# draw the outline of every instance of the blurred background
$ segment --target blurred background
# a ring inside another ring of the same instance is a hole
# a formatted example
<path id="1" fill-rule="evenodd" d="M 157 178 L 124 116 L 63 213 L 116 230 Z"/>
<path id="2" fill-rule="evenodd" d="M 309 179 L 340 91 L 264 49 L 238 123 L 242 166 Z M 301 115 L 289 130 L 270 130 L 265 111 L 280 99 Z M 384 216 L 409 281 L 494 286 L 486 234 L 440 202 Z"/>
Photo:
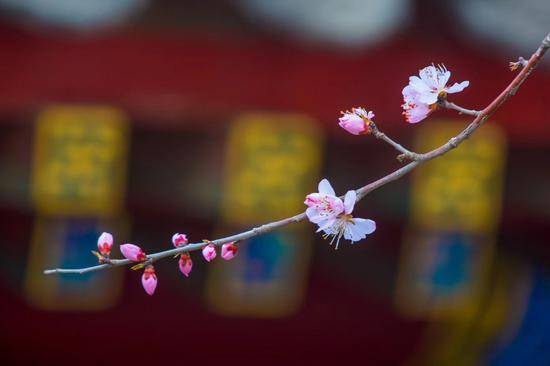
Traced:
<path id="1" fill-rule="evenodd" d="M 475 0 L 453 1 L 378 0 L 241 0 L 235 1 L 131 0 L 0 0 L 0 359 L 3 365 L 100 365 L 149 362 L 277 364 L 353 362 L 380 365 L 550 365 L 550 284 L 548 235 L 550 231 L 550 126 L 546 110 L 550 94 L 550 62 L 545 61 L 519 91 L 475 136 L 453 152 L 370 194 L 356 208 L 357 216 L 375 219 L 379 229 L 364 241 L 335 250 L 307 222 L 242 243 L 238 257 L 226 263 L 219 259 L 207 265 L 196 252 L 191 278 L 183 278 L 174 259 L 156 263 L 159 285 L 153 298 L 143 293 L 139 273 L 120 268 L 86 275 L 43 276 L 44 268 L 92 266 L 97 260 L 90 254 L 101 231 L 113 232 L 116 245 L 131 242 L 151 252 L 170 248 L 172 233 L 186 233 L 192 242 L 219 237 L 302 211 L 304 194 L 315 191 L 319 178 L 328 177 L 339 194 L 376 179 L 401 166 L 390 147 L 372 138 L 351 136 L 337 126 L 339 111 L 359 106 L 375 110 L 377 126 L 413 150 L 422 151 L 441 144 L 468 123 L 469 118 L 442 110 L 418 125 L 406 125 L 401 115 L 401 91 L 410 76 L 431 63 L 444 63 L 452 71 L 451 82 L 469 80 L 470 87 L 452 98 L 458 105 L 481 110 L 515 77 L 507 62 L 531 55 L 549 29 L 550 5 L 546 0 Z"/>

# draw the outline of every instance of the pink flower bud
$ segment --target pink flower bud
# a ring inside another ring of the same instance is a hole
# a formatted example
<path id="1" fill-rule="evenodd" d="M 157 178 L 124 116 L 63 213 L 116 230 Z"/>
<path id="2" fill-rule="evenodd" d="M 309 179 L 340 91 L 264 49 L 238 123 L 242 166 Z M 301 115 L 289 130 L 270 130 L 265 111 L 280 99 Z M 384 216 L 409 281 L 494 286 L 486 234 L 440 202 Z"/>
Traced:
<path id="1" fill-rule="evenodd" d="M 339 118 L 339 125 L 348 132 L 354 135 L 358 135 L 366 133 L 368 131 L 368 127 L 363 119 L 359 116 L 354 113 L 344 113 L 342 117 Z"/>
<path id="2" fill-rule="evenodd" d="M 120 250 L 124 257 L 132 261 L 136 262 L 140 262 L 146 259 L 146 255 L 145 254 L 141 248 L 133 244 L 124 244 L 120 246 Z"/>
<path id="3" fill-rule="evenodd" d="M 188 240 L 185 234 L 175 233 L 172 238 L 172 242 L 175 247 L 178 247 L 183 246 L 188 244 Z"/>
<path id="4" fill-rule="evenodd" d="M 142 276 L 142 284 L 144 289 L 147 294 L 152 295 L 154 294 L 157 284 L 157 277 L 155 273 L 154 267 L 152 265 L 148 265 L 145 269 Z"/>
<path id="5" fill-rule="evenodd" d="M 203 248 L 202 251 L 203 256 L 207 262 L 209 262 L 213 260 L 216 256 L 216 254 L 217 256 L 215 247 L 213 244 L 209 244 Z"/>
<path id="6" fill-rule="evenodd" d="M 98 239 L 98 240 L 97 244 L 99 252 L 104 256 L 108 257 L 110 254 L 113 243 L 113 237 L 110 233 L 104 232 L 103 232 Z"/>
<path id="7" fill-rule="evenodd" d="M 235 242 L 231 242 L 223 245 L 222 244 L 221 255 L 224 260 L 229 260 L 233 259 L 236 255 L 238 251 L 238 247 L 233 243 Z"/>
<path id="8" fill-rule="evenodd" d="M 187 276 L 188 277 L 192 269 L 193 264 L 189 254 L 187 253 L 183 253 L 185 254 L 182 254 L 179 260 L 179 268 L 183 275 Z"/>

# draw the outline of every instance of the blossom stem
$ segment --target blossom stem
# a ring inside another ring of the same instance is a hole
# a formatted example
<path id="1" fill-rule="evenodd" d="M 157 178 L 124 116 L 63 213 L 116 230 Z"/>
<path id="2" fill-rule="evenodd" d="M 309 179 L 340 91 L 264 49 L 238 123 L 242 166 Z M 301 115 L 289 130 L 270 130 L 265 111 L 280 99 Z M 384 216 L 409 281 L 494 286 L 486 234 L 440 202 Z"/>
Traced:
<path id="1" fill-rule="evenodd" d="M 385 185 L 402 177 L 423 163 L 443 155 L 455 148 L 471 135 L 505 102 L 514 94 L 535 68 L 550 47 L 550 34 L 549 32 L 537 50 L 530 58 L 525 66 L 512 81 L 490 104 L 477 114 L 472 122 L 460 133 L 441 146 L 424 154 L 419 154 L 419 159 L 412 162 L 379 179 L 356 190 L 356 201 L 360 200 L 369 193 Z M 262 225 L 244 232 L 230 236 L 211 241 L 212 245 L 219 246 L 234 241 L 245 240 L 291 224 L 303 221 L 306 217 L 305 211 L 294 216 Z M 76 274 L 81 274 L 135 263 L 127 259 L 112 259 L 111 262 L 90 267 L 75 269 L 64 269 L 60 268 L 45 270 L 43 274 L 52 274 L 56 273 L 65 274 L 69 273 Z M 202 249 L 205 244 L 200 242 L 147 255 L 147 260 L 154 261 L 183 253 Z"/>
<path id="2" fill-rule="evenodd" d="M 464 114 L 472 116 L 478 116 L 480 113 L 480 111 L 467 109 L 459 106 L 453 103 L 446 100 L 441 101 L 437 104 L 444 108 L 454 110 L 460 113 L 460 114 Z"/>

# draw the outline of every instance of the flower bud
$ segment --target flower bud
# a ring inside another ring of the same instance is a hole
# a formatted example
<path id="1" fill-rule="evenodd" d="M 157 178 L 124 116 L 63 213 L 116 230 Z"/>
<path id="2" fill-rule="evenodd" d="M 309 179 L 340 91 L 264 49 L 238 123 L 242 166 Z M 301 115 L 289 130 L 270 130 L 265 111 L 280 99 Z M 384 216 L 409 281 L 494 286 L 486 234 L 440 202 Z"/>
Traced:
<path id="1" fill-rule="evenodd" d="M 216 256 L 217 255 L 216 252 L 215 246 L 212 244 L 207 244 L 202 250 L 203 257 L 204 257 L 207 262 L 209 262 L 213 260 Z"/>
<path id="2" fill-rule="evenodd" d="M 224 260 L 229 260 L 233 259 L 236 255 L 238 251 L 238 247 L 233 243 L 235 242 L 231 242 L 223 245 L 222 244 L 221 255 Z"/>
<path id="3" fill-rule="evenodd" d="M 188 240 L 185 234 L 175 233 L 172 238 L 172 242 L 175 247 L 178 247 L 183 246 L 188 244 Z"/>
<path id="4" fill-rule="evenodd" d="M 360 117 L 355 114 L 349 113 L 345 113 L 339 120 L 339 125 L 348 132 L 354 135 L 358 135 L 364 133 L 367 129 L 364 120 Z"/>
<path id="5" fill-rule="evenodd" d="M 184 276 L 188 277 L 192 269 L 193 264 L 189 254 L 187 253 L 183 253 L 185 254 L 182 254 L 179 260 L 179 268 L 181 272 Z"/>
<path id="6" fill-rule="evenodd" d="M 154 267 L 152 265 L 148 265 L 145 269 L 142 276 L 142 285 L 146 293 L 150 295 L 153 295 L 155 291 L 157 284 L 157 277 L 155 273 Z"/>
<path id="7" fill-rule="evenodd" d="M 140 262 L 146 259 L 146 255 L 145 254 L 141 248 L 133 244 L 124 244 L 120 246 L 120 250 L 124 257 L 134 262 Z"/>
<path id="8" fill-rule="evenodd" d="M 99 252 L 104 256 L 108 257 L 110 254 L 113 243 L 113 237 L 110 233 L 104 232 L 99 236 L 97 244 Z"/>

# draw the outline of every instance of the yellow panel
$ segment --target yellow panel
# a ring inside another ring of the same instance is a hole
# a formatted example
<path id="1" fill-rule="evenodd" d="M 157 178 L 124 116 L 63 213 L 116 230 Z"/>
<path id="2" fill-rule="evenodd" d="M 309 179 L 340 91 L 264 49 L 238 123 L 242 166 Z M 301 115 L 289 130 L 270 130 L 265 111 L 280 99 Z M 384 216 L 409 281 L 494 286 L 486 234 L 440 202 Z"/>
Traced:
<path id="1" fill-rule="evenodd" d="M 504 156 L 504 139 L 500 129 L 487 125 L 477 131 L 475 135 L 457 148 L 444 156 L 427 163 L 416 172 L 412 190 L 412 215 L 413 224 L 424 228 L 447 229 L 458 229 L 471 232 L 490 231 L 494 230 L 500 219 L 503 166 Z M 465 126 L 461 123 L 436 123 L 419 130 L 416 151 L 427 151 L 440 145 L 456 134 Z"/>
<path id="2" fill-rule="evenodd" d="M 299 213 L 305 209 L 303 203 L 305 195 L 316 188 L 321 161 L 322 141 L 319 128 L 307 116 L 291 114 L 256 113 L 244 115 L 232 124 L 228 139 L 226 165 L 227 171 L 223 198 L 221 230 L 222 235 L 247 229 L 252 226 Z M 314 228 L 305 222 L 270 234 L 260 236 L 242 243 L 238 256 L 230 262 L 213 264 L 209 272 L 207 294 L 210 307 L 221 314 L 235 316 L 270 317 L 288 316 L 300 306 L 303 298 Z"/>
<path id="3" fill-rule="evenodd" d="M 48 107 L 39 114 L 36 126 L 32 194 L 36 209 L 40 214 L 57 215 L 66 215 L 113 216 L 121 211 L 125 192 L 128 139 L 128 126 L 125 115 L 121 111 L 108 107 L 84 106 L 59 106 Z"/>
<path id="4" fill-rule="evenodd" d="M 308 117 L 301 115 L 291 115 L 261 114 L 257 113 L 244 116 L 234 123 L 228 137 L 228 154 L 226 168 L 226 186 L 223 200 L 222 215 L 224 222 L 237 224 L 241 223 L 252 224 L 287 216 L 303 211 L 304 192 L 311 187 L 312 173 L 315 178 L 320 165 L 320 142 L 319 131 Z"/>
<path id="5" fill-rule="evenodd" d="M 431 317 L 441 319 L 464 319 L 475 312 L 490 269 L 501 211 L 501 200 L 506 141 L 499 127 L 492 124 L 483 127 L 456 149 L 441 157 L 418 168 L 415 172 L 411 189 L 411 212 L 404 240 L 396 292 L 397 305 L 403 313 L 417 317 Z M 448 122 L 434 121 L 418 130 L 416 151 L 427 151 L 443 144 L 465 127 L 462 122 Z"/>

